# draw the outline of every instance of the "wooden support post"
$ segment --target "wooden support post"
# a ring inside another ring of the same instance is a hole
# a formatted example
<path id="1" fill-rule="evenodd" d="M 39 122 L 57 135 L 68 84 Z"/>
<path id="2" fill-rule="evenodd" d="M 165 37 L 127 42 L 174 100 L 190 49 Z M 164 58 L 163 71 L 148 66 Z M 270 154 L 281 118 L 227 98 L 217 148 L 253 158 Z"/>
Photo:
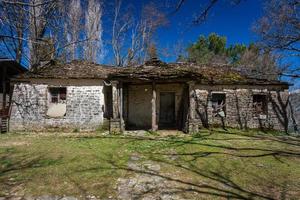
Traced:
<path id="1" fill-rule="evenodd" d="M 6 82 L 7 70 L 6 66 L 3 66 L 2 75 L 2 80 L 3 96 L 2 109 L 5 110 L 6 106 Z"/>
<path id="2" fill-rule="evenodd" d="M 156 131 L 158 129 L 156 117 L 156 99 L 157 101 L 156 92 L 156 85 L 154 81 L 152 84 L 152 102 L 151 100 L 152 106 L 152 131 Z"/>
<path id="3" fill-rule="evenodd" d="M 110 133 L 119 133 L 123 132 L 123 124 L 122 113 L 123 109 L 122 102 L 123 95 L 121 94 L 123 93 L 122 84 L 119 84 L 118 81 L 112 81 L 112 91 L 113 117 L 114 118 L 110 119 Z"/>
<path id="4" fill-rule="evenodd" d="M 119 108 L 118 103 L 119 105 L 118 100 L 119 102 L 118 98 L 119 94 L 118 96 L 118 90 L 117 86 L 118 82 L 117 81 L 113 81 L 112 84 L 112 99 L 113 115 L 113 119 L 115 119 L 119 118 Z"/>
<path id="5" fill-rule="evenodd" d="M 198 128 L 196 124 L 195 123 L 195 113 L 196 109 L 195 104 L 195 83 L 193 81 L 189 81 L 191 82 L 188 82 L 189 88 L 189 111 L 188 128 L 188 132 L 191 133 L 196 132 Z"/>
<path id="6" fill-rule="evenodd" d="M 124 129 L 123 122 L 123 84 L 121 81 L 119 84 L 119 103 L 118 101 L 119 109 L 120 124 L 120 128 L 121 132 L 125 131 L 122 129 Z"/>
<path id="7" fill-rule="evenodd" d="M 191 82 L 188 82 L 189 88 L 189 120 L 193 121 L 195 118 L 195 95 L 196 95 L 194 91 L 195 87 L 194 89 L 195 84 L 192 80 Z"/>

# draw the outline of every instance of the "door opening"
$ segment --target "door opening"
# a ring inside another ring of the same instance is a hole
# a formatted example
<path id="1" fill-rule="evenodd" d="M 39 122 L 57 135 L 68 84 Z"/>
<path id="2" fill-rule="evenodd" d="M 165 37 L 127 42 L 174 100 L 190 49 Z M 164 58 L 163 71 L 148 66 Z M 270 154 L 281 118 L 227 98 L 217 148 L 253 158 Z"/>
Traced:
<path id="1" fill-rule="evenodd" d="M 175 112 L 175 93 L 173 92 L 161 92 L 160 95 L 160 102 L 159 121 L 159 128 L 174 128 L 176 127 Z"/>

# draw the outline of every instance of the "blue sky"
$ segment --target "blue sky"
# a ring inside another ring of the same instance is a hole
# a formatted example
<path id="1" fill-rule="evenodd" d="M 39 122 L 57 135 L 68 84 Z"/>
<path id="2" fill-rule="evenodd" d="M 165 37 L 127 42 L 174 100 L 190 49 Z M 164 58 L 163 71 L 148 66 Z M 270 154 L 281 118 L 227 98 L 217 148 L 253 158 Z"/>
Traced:
<path id="1" fill-rule="evenodd" d="M 191 24 L 194 18 L 197 14 L 199 14 L 203 7 L 209 0 L 186 0 L 186 2 L 178 12 L 171 14 L 174 10 L 169 3 L 169 7 L 166 11 L 168 17 L 169 23 L 167 26 L 159 29 L 155 37 L 155 40 L 160 51 L 169 51 L 172 55 L 172 49 L 176 44 L 180 43 L 180 45 L 186 47 L 197 40 L 200 35 L 208 35 L 213 32 L 214 32 L 222 36 L 226 36 L 228 45 L 238 43 L 247 44 L 256 41 L 256 35 L 251 29 L 255 22 L 262 15 L 263 7 L 263 0 L 241 0 L 241 3 L 237 5 L 232 4 L 230 0 L 221 0 L 213 9 L 205 23 L 196 26 Z M 123 0 L 123 5 L 133 5 L 134 9 L 138 10 L 142 8 L 142 6 L 150 2 L 154 2 L 158 5 L 161 4 L 161 7 L 167 7 L 166 2 L 171 2 L 175 3 L 180 0 Z M 165 61 L 172 62 L 176 60 L 176 56 L 166 56 L 162 53 L 160 59 Z M 111 62 L 111 53 L 109 49 L 103 62 Z M 110 31 L 104 34 L 105 40 L 110 32 Z"/>
<path id="2" fill-rule="evenodd" d="M 202 24 L 196 26 L 190 25 L 193 18 L 201 9 L 200 1 L 194 0 L 187 0 L 185 5 L 174 15 L 169 18 L 170 22 L 169 26 L 161 29 L 158 33 L 158 37 L 159 43 L 163 46 L 170 46 L 180 40 L 182 43 L 187 45 L 193 42 L 195 42 L 200 35 L 208 35 L 213 32 L 227 37 L 228 45 L 239 43 L 248 44 L 257 40 L 256 35 L 251 29 L 262 14 L 263 1 L 259 0 L 244 0 L 238 5 L 234 5 L 225 0 L 221 1 L 212 11 L 207 21 Z M 174 58 L 168 58 L 169 61 L 174 60 Z"/>

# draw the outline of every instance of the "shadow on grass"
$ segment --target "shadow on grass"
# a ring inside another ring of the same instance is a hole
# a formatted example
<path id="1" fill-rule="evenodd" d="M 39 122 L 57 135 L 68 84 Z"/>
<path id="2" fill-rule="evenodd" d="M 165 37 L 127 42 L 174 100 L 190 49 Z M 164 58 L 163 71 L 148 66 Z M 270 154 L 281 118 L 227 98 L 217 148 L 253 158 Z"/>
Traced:
<path id="1" fill-rule="evenodd" d="M 156 171 L 132 168 L 125 165 L 121 165 L 116 163 L 111 160 L 104 160 L 112 165 L 109 167 L 99 167 L 86 169 L 83 171 L 77 171 L 80 173 L 88 171 L 109 170 L 124 170 L 136 174 L 159 177 L 169 182 L 168 187 L 169 188 L 168 193 L 169 195 L 176 194 L 186 195 L 186 194 L 190 193 L 215 197 L 219 197 L 231 199 L 275 199 L 266 195 L 253 192 L 244 188 L 243 188 L 229 178 L 218 173 L 211 171 L 203 171 L 194 165 L 184 166 L 175 162 L 169 162 L 161 160 L 151 160 L 153 161 L 162 163 L 172 165 L 177 168 L 189 171 L 199 178 L 209 180 L 209 183 L 202 183 L 184 180 L 182 178 L 170 175 L 170 173 L 167 175 Z M 143 198 L 143 194 L 153 192 L 153 187 L 148 190 L 143 190 L 142 193 L 134 194 L 137 199 Z M 162 188 L 157 188 L 162 194 L 165 192 Z"/>
<path id="2" fill-rule="evenodd" d="M 42 167 L 45 167 L 57 164 L 61 160 L 57 159 L 50 159 L 45 155 L 29 155 L 24 154 L 16 156 L 13 149 L 7 149 L 6 152 L 0 153 L 0 186 L 1 184 L 0 191 L 0 196 L 4 196 L 7 198 L 13 197 L 16 194 L 11 194 L 11 190 L 21 185 L 26 184 L 26 181 L 22 175 L 26 170 L 29 170 Z M 27 180 L 31 177 L 26 177 Z"/>
<path id="3" fill-rule="evenodd" d="M 171 182 L 177 183 L 174 185 L 170 184 L 171 191 L 177 194 L 195 193 L 201 195 L 224 198 L 233 199 L 287 199 L 289 187 L 286 182 L 276 187 L 276 194 L 272 194 L 272 190 L 264 192 L 269 185 L 273 186 L 272 180 L 268 180 L 268 185 L 264 185 L 257 190 L 252 188 L 246 188 L 239 183 L 233 180 L 229 174 L 231 169 L 221 168 L 223 169 L 204 169 L 196 164 L 198 159 L 212 157 L 215 155 L 225 155 L 233 159 L 272 157 L 280 163 L 284 163 L 284 158 L 300 158 L 300 149 L 293 149 L 265 147 L 256 147 L 250 141 L 263 141 L 272 142 L 287 146 L 291 144 L 298 148 L 299 139 L 293 138 L 287 138 L 270 136 L 266 136 L 235 134 L 235 136 L 242 136 L 231 138 L 212 138 L 213 133 L 209 133 L 200 137 L 178 138 L 174 137 L 164 138 L 157 137 L 153 138 L 149 137 L 133 137 L 113 136 L 99 137 L 99 139 L 116 138 L 124 141 L 124 145 L 134 143 L 138 141 L 157 142 L 165 142 L 169 145 L 159 146 L 155 150 L 150 147 L 148 151 L 146 150 L 134 152 L 143 156 L 145 161 L 150 161 L 171 167 L 170 169 L 188 172 L 196 179 L 192 180 L 179 177 L 171 172 L 167 174 L 151 170 L 138 169 L 130 167 L 129 165 L 119 164 L 113 160 L 103 160 L 99 162 L 110 163 L 111 167 L 98 167 L 86 169 L 84 171 L 111 170 L 123 170 L 137 174 L 141 174 L 159 177 Z M 194 145 L 200 149 L 194 152 L 170 152 L 167 150 L 183 147 L 186 145 Z M 232 145 L 214 144 L 214 141 L 221 141 L 223 140 L 227 142 L 231 140 L 233 141 L 242 140 L 250 142 L 240 147 Z M 253 174 L 250 170 L 251 177 L 258 178 L 257 174 Z M 190 159 L 184 159 L 188 156 Z M 169 159 L 175 157 L 177 159 Z M 268 177 L 271 179 L 275 177 Z M 202 180 L 208 180 L 203 182 Z"/>
<path id="4" fill-rule="evenodd" d="M 133 143 L 139 141 L 152 142 L 165 142 L 169 144 L 165 148 L 173 147 L 174 148 L 187 145 L 197 145 L 200 147 L 206 147 L 220 150 L 216 151 L 201 151 L 188 154 L 179 154 L 182 155 L 189 155 L 193 156 L 204 157 L 215 154 L 225 154 L 238 157 L 257 157 L 272 156 L 276 158 L 276 159 L 281 156 L 284 157 L 300 157 L 300 150 L 291 149 L 269 148 L 256 147 L 250 142 L 253 141 L 268 142 L 281 144 L 291 146 L 300 147 L 300 139 L 292 137 L 273 136 L 261 135 L 239 134 L 234 133 L 229 135 L 240 136 L 242 137 L 236 137 L 214 138 L 210 136 L 214 135 L 210 133 L 203 135 L 196 135 L 193 137 L 186 138 L 170 137 L 160 137 L 124 136 L 120 135 L 110 136 L 88 137 L 84 136 L 78 138 L 88 138 L 109 139 L 113 139 L 124 140 L 124 144 Z M 246 141 L 250 144 L 245 147 L 238 147 L 231 145 L 226 145 L 215 143 L 214 145 L 214 141 Z M 218 133 L 225 133 L 222 131 L 218 131 Z"/>
<path id="5" fill-rule="evenodd" d="M 112 139 L 116 139 L 121 141 L 121 147 L 127 145 L 133 147 L 132 152 L 142 155 L 144 160 L 158 163 L 164 166 L 169 166 L 171 170 L 176 170 L 188 172 L 195 179 L 190 179 L 178 176 L 175 172 L 165 173 L 153 170 L 132 168 L 130 165 L 118 162 L 118 156 L 114 155 L 95 155 L 97 161 L 99 166 L 94 167 L 85 166 L 85 169 L 79 169 L 66 175 L 85 197 L 88 191 L 77 180 L 72 177 L 72 173 L 82 173 L 91 171 L 108 170 L 120 170 L 132 173 L 152 176 L 162 178 L 173 184 L 169 184 L 170 189 L 170 193 L 185 195 L 191 193 L 199 195 L 205 195 L 213 198 L 217 197 L 231 199 L 287 199 L 289 187 L 287 183 L 281 186 L 279 193 L 274 196 L 271 191 L 266 192 L 258 191 L 252 188 L 248 188 L 233 179 L 229 174 L 231 169 L 222 168 L 217 170 L 199 167 L 196 161 L 199 159 L 212 157 L 216 155 L 223 155 L 228 156 L 233 159 L 272 157 L 282 164 L 282 158 L 300 158 L 300 150 L 296 148 L 299 146 L 300 140 L 294 138 L 254 135 L 234 134 L 230 133 L 235 137 L 217 137 L 216 133 L 209 132 L 205 134 L 180 138 L 181 137 L 144 137 L 124 136 L 120 135 L 114 136 L 81 136 L 71 137 L 79 140 L 88 139 L 97 139 L 101 140 Z M 8 151 L 0 154 L 0 185 L 5 185 L 9 190 L 11 174 L 29 169 L 48 166 L 59 163 L 59 159 L 56 160 L 47 158 L 47 155 L 37 155 L 39 156 L 25 155 L 15 157 L 16 153 L 8 149 Z M 281 144 L 286 146 L 290 145 L 295 148 L 273 148 L 265 145 L 262 147 L 253 145 L 252 141 L 263 141 Z M 220 141 L 228 142 L 229 141 L 244 141 L 249 142 L 240 147 L 230 143 L 220 144 Z M 191 145 L 195 146 L 192 152 L 186 151 L 168 151 Z M 142 145 L 138 142 L 145 142 L 148 144 L 155 144 L 149 147 L 147 146 L 142 150 L 135 146 Z M 22 184 L 22 181 L 15 181 L 15 184 Z M 167 144 L 161 146 L 156 142 Z M 150 189 L 144 192 L 152 192 Z M 171 158 L 176 156 L 176 160 Z M 93 143 L 87 143 L 88 146 Z M 92 146 L 87 147 L 92 148 Z"/>

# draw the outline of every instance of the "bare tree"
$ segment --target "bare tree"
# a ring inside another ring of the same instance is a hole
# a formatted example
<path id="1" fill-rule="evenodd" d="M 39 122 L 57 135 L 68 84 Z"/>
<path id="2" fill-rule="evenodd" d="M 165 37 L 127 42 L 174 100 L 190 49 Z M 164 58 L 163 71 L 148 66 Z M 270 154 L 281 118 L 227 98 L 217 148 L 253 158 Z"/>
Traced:
<path id="1" fill-rule="evenodd" d="M 140 14 L 141 18 L 134 18 L 131 10 L 125 9 L 125 12 L 122 8 L 122 0 L 116 0 L 115 4 L 114 13 L 114 18 L 112 28 L 112 47 L 114 55 L 114 64 L 118 66 L 134 65 L 139 64 L 144 62 L 148 55 L 147 52 L 148 48 L 154 39 L 154 35 L 158 28 L 164 26 L 167 22 L 166 17 L 163 12 L 159 10 L 157 6 L 152 3 L 144 6 Z"/>
<path id="2" fill-rule="evenodd" d="M 221 2 L 221 0 L 210 0 L 206 3 L 202 3 L 204 2 L 199 3 L 200 7 L 201 5 L 202 7 L 196 15 L 192 22 L 194 25 L 198 25 L 206 21 L 210 13 L 217 4 Z M 178 12 L 188 1 L 192 1 L 190 0 L 176 0 L 174 4 L 175 6 L 175 8 L 174 13 Z M 228 2 L 234 5 L 236 5 L 240 3 L 242 1 L 240 0 L 227 0 Z"/>
<path id="3" fill-rule="evenodd" d="M 80 34 L 81 29 L 82 31 L 82 21 L 81 23 L 82 16 L 82 12 L 81 1 L 79 0 L 72 0 L 66 5 L 69 5 L 64 8 L 68 9 L 65 12 L 67 16 L 66 15 L 65 21 L 66 19 L 64 30 L 67 43 L 72 43 L 72 45 L 68 48 L 67 48 L 69 56 L 70 56 L 70 60 L 73 60 L 77 58 L 76 55 L 76 51 L 78 48 L 79 43 L 74 42 L 79 40 Z"/>
<path id="4" fill-rule="evenodd" d="M 268 51 L 272 51 L 275 53 L 279 53 L 283 56 L 288 57 L 293 57 L 300 58 L 300 0 L 271 0 L 266 3 L 265 8 L 265 13 L 263 17 L 258 21 L 257 26 L 254 27 L 255 31 L 259 34 L 261 38 L 259 43 L 262 47 Z M 282 75 L 298 78 L 300 77 L 300 66 L 293 66 L 293 67 L 282 73 Z"/>
<path id="5" fill-rule="evenodd" d="M 89 38 L 89 39 L 86 43 L 84 51 L 85 56 L 85 60 L 86 59 L 90 61 L 95 62 L 98 60 L 102 60 L 104 51 L 103 50 L 103 46 L 102 35 L 103 31 L 102 26 L 102 22 L 103 6 L 101 1 L 99 0 L 89 0 L 88 2 L 88 6 L 86 14 L 85 23 L 85 33 L 87 38 Z"/>
<path id="6" fill-rule="evenodd" d="M 122 55 L 123 50 L 123 46 L 125 46 L 125 37 L 133 23 L 132 21 L 133 21 L 131 14 L 128 10 L 124 13 L 125 14 L 121 13 L 122 0 L 116 0 L 115 3 L 114 14 L 113 18 L 112 31 L 112 40 L 111 42 L 114 55 L 114 64 L 117 66 L 123 66 L 125 57 L 126 56 Z M 133 52 L 129 50 L 128 54 L 132 57 Z M 133 31 L 133 37 L 135 37 L 135 31 Z"/>
<path id="7" fill-rule="evenodd" d="M 235 67 L 250 77 L 256 78 L 260 78 L 270 80 L 276 80 L 280 74 L 281 72 L 276 62 L 278 58 L 270 52 L 263 51 L 261 50 L 257 47 L 253 45 L 248 48 L 245 51 L 241 56 Z"/>
<path id="8" fill-rule="evenodd" d="M 30 24 L 29 29 L 29 41 L 30 55 L 31 61 L 34 65 L 39 63 L 40 59 L 39 50 L 40 43 L 42 43 L 42 38 L 44 37 L 46 26 L 46 21 L 44 11 L 42 7 L 43 6 L 38 6 L 36 5 L 40 5 L 42 1 L 40 0 L 32 0 L 32 6 L 30 6 L 29 11 L 29 20 Z"/>
<path id="9" fill-rule="evenodd" d="M 265 9 L 265 14 L 258 22 L 258 26 L 255 27 L 255 30 L 260 34 L 261 38 L 261 44 L 266 48 L 273 50 L 286 50 L 294 53 L 289 55 L 300 57 L 300 53 L 300 0 L 271 0 L 266 4 Z"/>
<path id="10" fill-rule="evenodd" d="M 63 61 L 68 61 L 76 58 L 76 54 L 84 54 L 78 49 L 82 49 L 87 46 L 85 53 L 90 56 L 85 56 L 88 60 L 95 61 L 102 54 L 98 52 L 102 47 L 102 25 L 101 21 L 102 13 L 102 4 L 100 0 L 88 1 L 88 4 L 85 19 L 82 10 L 81 0 L 35 0 L 21 1 L 13 0 L 9 1 L 3 0 L 0 3 L 0 42 L 1 48 L 6 48 L 5 52 L 9 52 L 11 57 L 15 58 L 19 62 L 25 62 L 31 67 L 35 68 L 40 65 L 42 61 L 57 58 L 63 59 Z"/>
<path id="11" fill-rule="evenodd" d="M 22 56 L 25 57 L 31 66 L 35 66 L 43 59 L 43 55 L 40 54 L 40 49 L 47 45 L 49 41 L 47 37 L 44 41 L 44 37 L 47 31 L 47 27 L 50 27 L 57 8 L 57 1 L 53 0 L 32 0 L 24 2 L 22 1 L 8 1 L 2 0 L 0 3 L 0 10 L 4 11 L 0 16 L 2 22 L 1 27 L 0 33 L 0 37 L 3 43 L 7 44 L 6 46 L 7 50 L 13 49 L 11 54 L 16 60 L 20 62 Z M 8 44 L 7 41 L 12 41 Z M 24 52 L 28 54 L 25 56 Z"/>
<path id="12" fill-rule="evenodd" d="M 17 62 L 20 62 L 22 58 L 22 55 L 24 51 L 24 43 L 25 31 L 27 27 L 25 24 L 26 24 L 26 18 L 27 20 L 26 12 L 23 6 L 22 5 L 14 4 L 10 4 L 5 6 L 3 2 L 0 2 L 0 37 L 0 41 L 5 47 L 12 57 L 14 57 Z"/>

